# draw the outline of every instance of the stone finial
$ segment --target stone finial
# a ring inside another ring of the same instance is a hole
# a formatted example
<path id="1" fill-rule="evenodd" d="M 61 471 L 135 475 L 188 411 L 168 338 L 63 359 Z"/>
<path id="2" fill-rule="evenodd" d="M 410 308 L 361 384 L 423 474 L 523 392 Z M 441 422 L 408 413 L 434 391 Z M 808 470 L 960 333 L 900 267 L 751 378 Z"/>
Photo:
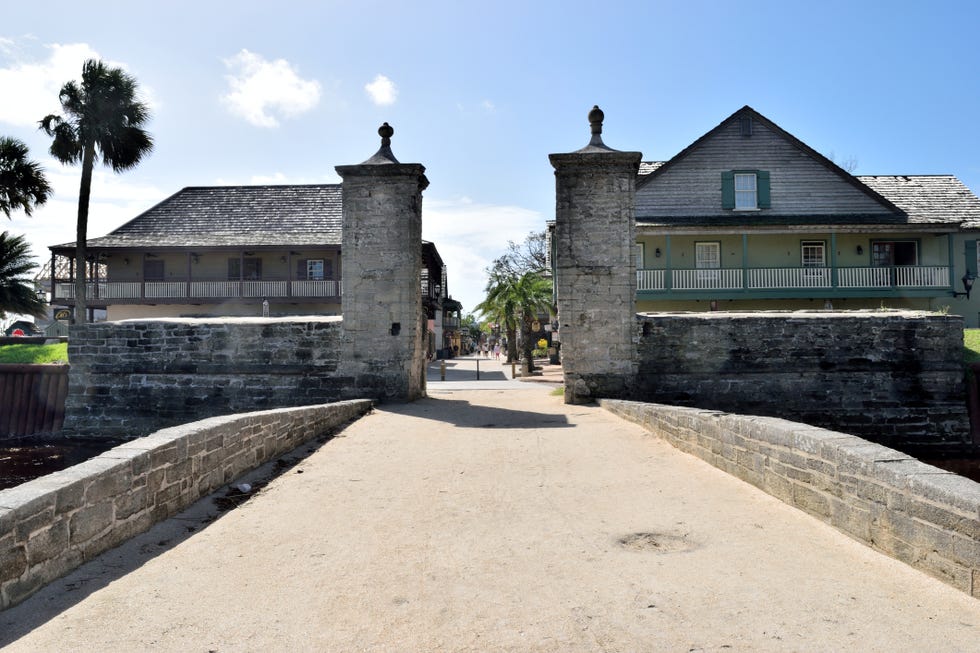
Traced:
<path id="1" fill-rule="evenodd" d="M 601 136 L 604 117 L 604 112 L 595 104 L 588 115 L 591 129 L 591 138 L 587 146 L 578 151 L 578 153 L 589 153 L 612 152 L 616 151 L 604 144 Z"/>
<path id="2" fill-rule="evenodd" d="M 591 128 L 592 137 L 589 145 L 603 146 L 601 137 L 602 129 L 602 125 L 604 118 L 604 112 L 595 104 L 588 116 Z"/>
<path id="3" fill-rule="evenodd" d="M 381 136 L 381 146 L 377 152 L 369 159 L 365 161 L 362 165 L 398 164 L 399 162 L 394 156 L 390 146 L 392 136 L 395 130 L 385 121 L 378 130 L 378 134 Z"/>

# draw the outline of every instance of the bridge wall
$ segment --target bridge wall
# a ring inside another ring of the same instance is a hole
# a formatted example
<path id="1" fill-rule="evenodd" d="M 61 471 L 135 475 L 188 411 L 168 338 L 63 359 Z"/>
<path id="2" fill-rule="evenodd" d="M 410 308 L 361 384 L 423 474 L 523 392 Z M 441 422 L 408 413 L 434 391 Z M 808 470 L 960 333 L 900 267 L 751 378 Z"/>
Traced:
<path id="1" fill-rule="evenodd" d="M 962 358 L 962 317 L 915 311 L 798 312 L 639 314 L 639 365 L 631 399 L 757 415 L 775 416 L 858 435 L 887 445 L 909 449 L 965 446 L 970 441 Z"/>
<path id="2" fill-rule="evenodd" d="M 45 584 L 172 515 L 252 469 L 369 411 L 372 403 L 367 399 L 323 405 L 281 409 L 212 418 L 167 429 L 117 447 L 78 465 L 0 492 L 0 610 L 19 603 Z"/>
<path id="3" fill-rule="evenodd" d="M 699 409 L 607 399 L 600 402 L 605 409 L 642 426 L 681 449 L 818 518 L 858 540 L 931 575 L 975 597 L 980 597 L 980 483 L 917 461 L 910 456 L 854 436 L 775 418 L 737 415 Z"/>
<path id="4" fill-rule="evenodd" d="M 379 375 L 373 385 L 362 377 L 359 384 L 340 367 L 342 320 L 338 317 L 301 317 L 297 318 L 244 318 L 156 319 L 93 323 L 73 327 L 69 346 L 70 371 L 64 431 L 70 435 L 132 439 L 164 427 L 212 416 L 291 406 L 320 404 L 345 399 L 381 396 L 386 379 Z"/>

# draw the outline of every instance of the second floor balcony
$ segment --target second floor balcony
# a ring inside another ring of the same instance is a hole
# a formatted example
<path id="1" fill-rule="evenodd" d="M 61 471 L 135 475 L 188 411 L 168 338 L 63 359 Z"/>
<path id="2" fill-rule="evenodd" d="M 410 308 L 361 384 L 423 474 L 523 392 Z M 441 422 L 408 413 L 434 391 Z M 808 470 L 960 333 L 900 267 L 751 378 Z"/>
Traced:
<path id="1" fill-rule="evenodd" d="M 954 285 L 950 278 L 950 266 L 928 266 L 836 267 L 725 268 L 665 269 L 637 269 L 637 292 L 648 299 L 662 296 L 693 298 L 711 297 L 726 298 L 750 295 L 761 296 L 878 297 L 899 295 L 912 296 L 933 296 L 951 291 Z"/>
<path id="2" fill-rule="evenodd" d="M 339 302 L 342 291 L 341 280 L 304 280 L 274 279 L 252 280 L 203 279 L 195 278 L 191 280 L 181 279 L 169 279 L 165 281 L 88 281 L 86 285 L 86 300 L 93 305 L 156 303 L 204 303 L 234 299 L 288 299 L 292 301 L 316 301 Z M 73 303 L 75 298 L 75 284 L 69 281 L 56 281 L 52 302 Z"/>

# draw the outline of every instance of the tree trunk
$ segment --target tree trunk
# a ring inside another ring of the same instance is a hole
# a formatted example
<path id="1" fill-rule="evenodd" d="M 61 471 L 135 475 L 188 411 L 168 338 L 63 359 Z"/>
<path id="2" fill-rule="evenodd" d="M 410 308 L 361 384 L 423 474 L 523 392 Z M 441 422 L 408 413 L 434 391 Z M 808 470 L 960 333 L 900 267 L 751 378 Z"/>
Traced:
<path id="1" fill-rule="evenodd" d="M 533 362 L 533 351 L 535 344 L 531 328 L 533 320 L 526 315 L 522 320 L 521 325 L 523 363 L 522 366 L 522 375 L 528 377 L 532 374 L 534 365 Z"/>
<path id="2" fill-rule="evenodd" d="M 86 245 L 87 235 L 87 226 L 91 185 L 95 154 L 95 143 L 90 143 L 85 146 L 82 163 L 82 173 L 79 194 L 78 209 L 76 229 L 76 268 L 75 291 L 75 307 L 74 316 L 76 324 L 83 324 L 88 320 L 86 290 L 87 280 L 86 267 L 87 249 Z"/>
<path id="3" fill-rule="evenodd" d="M 508 342 L 507 345 L 507 363 L 511 363 L 516 362 L 518 358 L 517 347 L 516 327 L 512 326 L 508 326 L 506 330 Z"/>

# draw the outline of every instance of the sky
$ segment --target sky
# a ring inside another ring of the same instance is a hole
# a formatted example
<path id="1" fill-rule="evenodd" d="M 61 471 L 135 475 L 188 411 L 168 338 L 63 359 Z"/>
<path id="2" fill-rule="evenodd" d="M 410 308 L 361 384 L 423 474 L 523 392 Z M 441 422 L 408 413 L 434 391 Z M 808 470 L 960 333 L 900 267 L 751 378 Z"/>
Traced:
<path id="1" fill-rule="evenodd" d="M 953 174 L 980 193 L 980 2 L 964 1 L 687 1 L 594 2 L 533 0 L 383 2 L 375 0 L 301 2 L 169 0 L 165 3 L 53 2 L 5 2 L 0 23 L 0 134 L 23 140 L 46 171 L 55 193 L 32 217 L 17 213 L 0 228 L 27 237 L 41 262 L 49 259 L 48 246 L 74 241 L 80 168 L 60 165 L 47 152 L 51 140 L 36 128 L 41 117 L 61 112 L 57 95 L 64 82 L 79 78 L 84 60 L 97 57 L 134 75 L 152 112 L 153 155 L 121 175 L 99 166 L 94 179 L 88 237 L 102 236 L 185 186 L 206 185 L 340 183 L 333 166 L 361 163 L 379 148 L 378 126 L 386 121 L 394 127 L 392 150 L 402 163 L 423 163 L 430 183 L 423 200 L 423 237 L 435 243 L 448 267 L 450 293 L 469 311 L 483 298 L 487 266 L 508 247 L 554 218 L 554 175 L 547 154 L 575 151 L 589 142 L 588 112 L 595 103 L 605 111 L 604 140 L 612 148 L 642 152 L 644 160 L 667 160 L 746 104 L 825 155 L 854 165 L 853 174 Z"/>

